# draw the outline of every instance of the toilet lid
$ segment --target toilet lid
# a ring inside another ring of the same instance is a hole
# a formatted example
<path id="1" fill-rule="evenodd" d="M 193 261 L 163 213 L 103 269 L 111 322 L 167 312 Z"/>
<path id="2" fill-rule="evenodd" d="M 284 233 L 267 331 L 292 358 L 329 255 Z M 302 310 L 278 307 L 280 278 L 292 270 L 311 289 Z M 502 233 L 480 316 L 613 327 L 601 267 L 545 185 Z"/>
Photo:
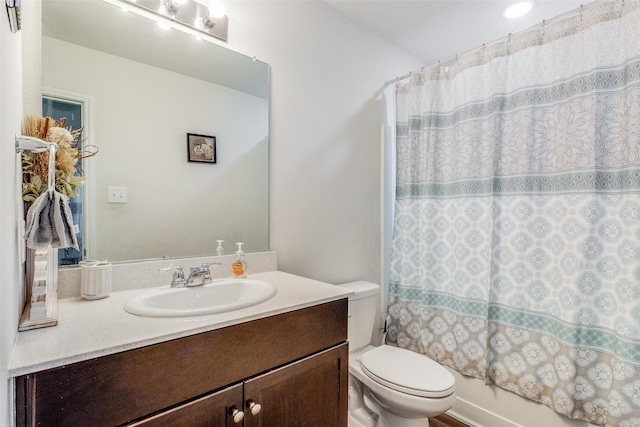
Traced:
<path id="1" fill-rule="evenodd" d="M 405 349 L 383 345 L 367 352 L 360 357 L 360 364 L 366 374 L 375 381 L 395 390 L 416 396 L 437 398 L 447 396 L 454 392 L 455 384 L 455 377 L 441 365 L 425 356 Z"/>

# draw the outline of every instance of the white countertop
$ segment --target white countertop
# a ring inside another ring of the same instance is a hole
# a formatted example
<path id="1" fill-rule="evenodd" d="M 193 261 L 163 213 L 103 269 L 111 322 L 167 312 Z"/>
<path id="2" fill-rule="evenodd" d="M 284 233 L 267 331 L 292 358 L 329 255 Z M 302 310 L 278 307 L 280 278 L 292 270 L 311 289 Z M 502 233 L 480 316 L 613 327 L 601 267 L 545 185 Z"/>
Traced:
<path id="1" fill-rule="evenodd" d="M 114 292 L 107 298 L 88 302 L 80 298 L 58 300 L 58 326 L 20 332 L 16 341 L 9 366 L 9 376 L 17 376 L 162 342 L 303 308 L 348 297 L 353 292 L 344 288 L 278 271 L 248 275 L 248 277 L 271 282 L 277 289 L 277 294 L 269 300 L 251 307 L 235 311 L 204 316 L 181 318 L 151 318 L 135 316 L 126 312 L 123 307 L 128 298 L 150 289 L 142 289 Z"/>

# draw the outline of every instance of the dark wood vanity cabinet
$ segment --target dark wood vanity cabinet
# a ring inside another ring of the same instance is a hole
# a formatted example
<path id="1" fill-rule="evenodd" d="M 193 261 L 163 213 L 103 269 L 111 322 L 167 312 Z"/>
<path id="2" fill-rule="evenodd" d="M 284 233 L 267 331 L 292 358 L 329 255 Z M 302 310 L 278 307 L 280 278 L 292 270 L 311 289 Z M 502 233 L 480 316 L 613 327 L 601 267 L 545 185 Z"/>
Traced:
<path id="1" fill-rule="evenodd" d="M 237 426 L 242 425 L 242 420 L 235 424 L 232 417 L 240 411 L 243 400 L 243 390 L 242 383 L 208 395 L 204 397 L 191 401 L 136 422 L 127 425 L 131 427 L 207 426 L 218 427 Z"/>
<path id="2" fill-rule="evenodd" d="M 18 426 L 132 426 L 293 427 L 347 427 L 348 347 L 347 342 L 347 299 L 335 301 L 166 342 L 30 374 L 16 378 L 16 410 Z M 236 411 L 242 411 L 245 417 L 240 421 Z"/>

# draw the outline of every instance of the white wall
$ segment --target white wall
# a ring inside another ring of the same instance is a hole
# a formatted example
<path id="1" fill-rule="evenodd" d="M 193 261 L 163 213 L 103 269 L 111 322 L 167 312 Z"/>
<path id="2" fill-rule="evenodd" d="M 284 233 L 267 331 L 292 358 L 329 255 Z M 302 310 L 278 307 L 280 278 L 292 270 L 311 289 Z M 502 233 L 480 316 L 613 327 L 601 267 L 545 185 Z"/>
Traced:
<path id="1" fill-rule="evenodd" d="M 27 0 L 23 5 L 23 25 L 28 29 L 15 33 L 11 33 L 5 10 L 0 17 L 0 426 L 9 426 L 13 424 L 13 399 L 12 382 L 8 380 L 7 368 L 16 334 L 22 299 L 22 266 L 19 262 L 17 243 L 17 219 L 23 216 L 20 200 L 20 167 L 14 150 L 14 135 L 20 133 L 23 112 L 30 111 L 33 92 L 28 89 L 35 87 L 33 76 L 37 76 L 38 82 L 40 72 L 37 64 L 31 64 L 30 51 L 22 46 L 34 46 L 33 41 L 39 39 L 40 24 L 30 25 L 39 22 L 40 5 Z M 23 73 L 24 68 L 29 68 L 30 72 Z"/>
<path id="2" fill-rule="evenodd" d="M 21 41 L 20 34 L 15 35 L 10 32 L 8 22 L 3 14 L 0 25 L 0 142 L 0 197 L 0 261 L 0 407 L 0 425 L 9 425 L 12 410 L 10 404 L 10 383 L 7 378 L 7 367 L 16 332 L 18 310 L 15 303 L 19 298 L 18 291 L 20 282 L 16 249 L 16 202 L 15 154 L 12 142 L 14 134 L 19 132 L 22 106 L 21 85 Z"/>
<path id="3" fill-rule="evenodd" d="M 379 129 L 384 117 L 381 89 L 385 81 L 419 67 L 418 61 L 387 41 L 355 25 L 321 1 L 244 1 L 229 3 L 229 45 L 270 64 L 272 69 L 271 92 L 271 190 L 270 247 L 279 252 L 279 267 L 286 271 L 333 283 L 362 279 L 380 282 L 380 143 Z"/>

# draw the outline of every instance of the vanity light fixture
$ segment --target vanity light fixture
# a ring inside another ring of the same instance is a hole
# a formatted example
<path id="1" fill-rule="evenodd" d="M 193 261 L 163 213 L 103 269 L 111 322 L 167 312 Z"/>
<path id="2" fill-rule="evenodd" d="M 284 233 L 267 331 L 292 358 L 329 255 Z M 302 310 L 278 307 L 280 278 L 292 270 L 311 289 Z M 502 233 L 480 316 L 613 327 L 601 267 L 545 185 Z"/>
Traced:
<path id="1" fill-rule="evenodd" d="M 127 4 L 129 9 L 159 22 L 179 28 L 180 26 L 187 27 L 186 32 L 193 34 L 193 30 L 212 36 L 225 42 L 227 38 L 228 17 L 226 15 L 226 9 L 221 0 L 212 0 L 208 5 L 202 4 L 203 0 L 105 0 L 111 3 L 122 4 Z"/>
<path id="2" fill-rule="evenodd" d="M 533 2 L 520 2 L 515 4 L 514 4 L 506 9 L 504 13 L 504 16 L 511 19 L 517 18 L 525 15 L 530 12 L 533 7 Z"/>
<path id="3" fill-rule="evenodd" d="M 180 9 L 188 0 L 165 0 L 164 5 L 165 10 L 169 13 L 174 14 L 178 13 Z"/>

